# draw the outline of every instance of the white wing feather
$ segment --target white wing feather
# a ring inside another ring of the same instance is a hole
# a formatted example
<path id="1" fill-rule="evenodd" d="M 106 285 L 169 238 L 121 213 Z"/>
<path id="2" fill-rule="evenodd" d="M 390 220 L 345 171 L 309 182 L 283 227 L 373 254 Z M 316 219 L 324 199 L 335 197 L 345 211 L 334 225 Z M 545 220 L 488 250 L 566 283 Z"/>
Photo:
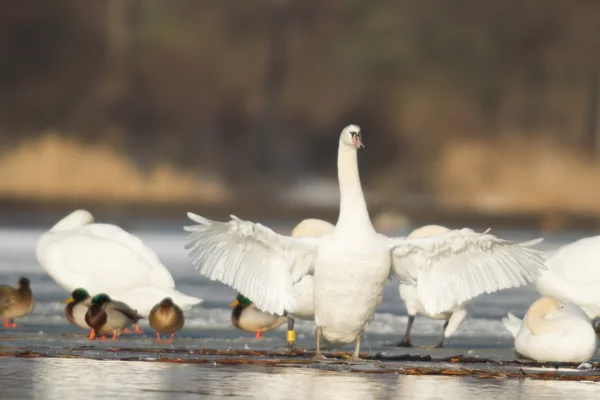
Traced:
<path id="1" fill-rule="evenodd" d="M 519 332 L 522 322 L 522 320 L 515 316 L 511 313 L 508 313 L 506 318 L 505 316 L 502 320 L 502 321 L 506 329 L 511 333 L 513 337 L 516 337 L 518 332 Z"/>
<path id="2" fill-rule="evenodd" d="M 113 225 L 103 224 L 91 224 L 70 231 L 48 232 L 48 240 L 44 240 L 39 256 L 42 264 L 48 271 L 66 290 L 71 291 L 78 287 L 83 287 L 92 292 L 104 292 L 117 293 L 141 286 L 155 286 L 166 290 L 174 289 L 175 285 L 172 276 L 153 251 L 138 238 Z"/>
<path id="3" fill-rule="evenodd" d="M 260 224 L 241 220 L 234 216 L 226 223 L 213 221 L 189 212 L 188 217 L 199 224 L 183 228 L 190 232 L 190 241 L 186 247 L 190 252 L 193 264 L 202 274 L 213 280 L 219 281 L 234 288 L 254 302 L 258 309 L 269 313 L 283 315 L 284 311 L 293 312 L 298 304 L 297 294 L 292 290 L 292 286 L 304 276 L 313 273 L 317 252 L 318 237 L 291 237 L 280 235 Z"/>
<path id="4" fill-rule="evenodd" d="M 543 252 L 529 247 L 543 241 L 539 239 L 521 243 L 503 240 L 486 233 L 477 233 L 469 228 L 454 230 L 435 236 L 423 238 L 390 238 L 390 243 L 393 273 L 402 282 L 416 285 L 419 298 L 427 312 L 433 314 L 444 312 L 483 293 L 490 293 L 503 289 L 522 286 L 535 281 L 545 267 Z"/>

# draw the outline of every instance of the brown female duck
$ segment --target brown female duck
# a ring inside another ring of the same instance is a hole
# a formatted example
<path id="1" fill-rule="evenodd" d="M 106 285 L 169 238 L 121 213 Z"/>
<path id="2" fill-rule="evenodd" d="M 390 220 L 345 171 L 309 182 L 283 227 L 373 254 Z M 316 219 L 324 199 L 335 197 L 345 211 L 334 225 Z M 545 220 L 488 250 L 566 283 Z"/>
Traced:
<path id="1" fill-rule="evenodd" d="M 3 317 L 4 327 L 9 328 L 14 328 L 18 326 L 14 323 L 14 318 L 22 317 L 28 314 L 33 310 L 35 303 L 31 288 L 29 278 L 21 277 L 18 282 L 17 288 L 5 285 L 0 286 L 0 313 Z"/>
<path id="2" fill-rule="evenodd" d="M 175 332 L 184 326 L 185 319 L 181 308 L 174 304 L 171 298 L 166 298 L 153 307 L 149 315 L 149 323 L 152 328 L 156 330 L 157 341 L 161 342 L 160 333 L 171 333 L 168 343 L 172 342 Z"/>

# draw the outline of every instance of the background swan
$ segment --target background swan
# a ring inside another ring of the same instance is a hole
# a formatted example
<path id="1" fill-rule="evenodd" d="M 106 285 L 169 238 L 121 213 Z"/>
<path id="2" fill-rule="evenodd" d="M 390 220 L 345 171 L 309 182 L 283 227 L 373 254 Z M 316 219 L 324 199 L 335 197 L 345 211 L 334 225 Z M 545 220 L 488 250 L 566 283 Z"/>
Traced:
<path id="1" fill-rule="evenodd" d="M 263 225 L 241 220 L 233 216 L 228 223 L 216 222 L 191 213 L 187 214 L 197 225 L 186 227 L 191 233 L 188 248 L 194 264 L 203 275 L 231 286 L 255 302 L 259 309 L 281 315 L 286 311 L 293 313 L 298 309 L 298 297 L 293 290 L 293 285 L 306 275 L 314 275 L 314 296 L 317 348 L 315 359 L 325 359 L 320 351 L 320 339 L 324 338 L 334 347 L 356 342 L 351 362 L 360 360 L 358 356 L 361 338 L 382 298 L 383 286 L 391 272 L 403 283 L 417 285 L 417 294 L 427 312 L 433 314 L 445 311 L 481 293 L 522 285 L 537 278 L 544 267 L 541 252 L 527 247 L 540 241 L 513 243 L 499 239 L 489 234 L 479 234 L 469 229 L 462 229 L 427 238 L 389 238 L 376 232 L 371 223 L 364 198 L 358 172 L 357 149 L 362 147 L 362 138 L 359 126 L 351 125 L 342 130 L 338 150 L 338 176 L 340 188 L 340 213 L 334 231 L 319 237 L 291 237 L 277 234 Z"/>
<path id="2" fill-rule="evenodd" d="M 76 210 L 64 218 L 38 239 L 36 250 L 36 255 L 41 265 L 54 280 L 69 293 L 78 288 L 85 288 L 92 296 L 99 293 L 106 293 L 114 299 L 124 302 L 146 317 L 154 305 L 166 297 L 171 297 L 183 310 L 200 303 L 202 299 L 185 295 L 175 290 L 175 283 L 170 273 L 160 261 L 155 253 L 138 238 L 117 226 L 109 224 L 93 223 L 93 217 L 87 210 Z"/>
<path id="3" fill-rule="evenodd" d="M 586 312 L 590 319 L 594 319 L 600 316 L 600 236 L 581 239 L 575 242 L 568 244 L 549 254 L 547 261 L 548 271 L 544 271 L 535 284 L 538 292 L 544 296 L 552 297 L 564 302 L 570 302 L 576 304 Z"/>
<path id="4" fill-rule="evenodd" d="M 402 347 L 412 347 L 410 336 L 411 329 L 416 315 L 420 314 L 432 319 L 441 320 L 445 320 L 443 327 L 442 337 L 439 343 L 433 347 L 439 348 L 443 347 L 444 339 L 450 336 L 464 319 L 467 315 L 467 311 L 465 307 L 469 302 L 462 303 L 453 307 L 449 310 L 435 314 L 431 314 L 426 312 L 423 305 L 420 301 L 418 296 L 417 287 L 413 285 L 400 283 L 399 286 L 400 297 L 405 303 L 408 315 L 408 322 L 404 338 L 396 345 Z M 417 229 L 410 233 L 408 238 L 417 238 L 433 236 L 448 232 L 448 228 L 437 225 L 428 225 Z"/>
<path id="5" fill-rule="evenodd" d="M 543 297 L 531 305 L 525 316 L 523 321 L 511 314 L 503 319 L 503 323 L 515 339 L 514 343 L 516 352 L 523 357 L 538 361 L 565 362 L 585 362 L 590 360 L 596 352 L 597 346 L 597 340 L 594 330 L 586 313 L 577 305 L 570 303 L 565 303 L 549 297 Z"/>

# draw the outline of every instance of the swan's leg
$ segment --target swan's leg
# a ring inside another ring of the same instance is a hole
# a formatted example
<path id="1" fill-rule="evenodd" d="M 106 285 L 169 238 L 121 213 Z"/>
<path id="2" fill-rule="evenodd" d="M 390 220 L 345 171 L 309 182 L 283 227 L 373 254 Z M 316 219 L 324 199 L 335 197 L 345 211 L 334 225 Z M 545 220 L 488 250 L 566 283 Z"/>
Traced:
<path id="1" fill-rule="evenodd" d="M 295 349 L 295 333 L 294 328 L 295 320 L 292 318 L 288 318 L 288 324 L 287 339 L 288 343 L 287 346 L 288 350 L 292 350 Z"/>
<path id="2" fill-rule="evenodd" d="M 330 361 L 330 359 L 324 356 L 321 352 L 320 346 L 320 342 L 322 334 L 322 330 L 321 327 L 317 326 L 315 333 L 316 339 L 316 353 L 313 359 L 313 361 L 322 362 L 326 362 Z"/>
<path id="3" fill-rule="evenodd" d="M 113 337 L 112 340 L 115 341 L 116 341 L 117 337 L 117 331 L 114 331 Z"/>
<path id="4" fill-rule="evenodd" d="M 139 324 L 137 323 L 135 323 L 134 330 L 135 333 L 145 333 L 139 328 Z"/>
<path id="5" fill-rule="evenodd" d="M 423 346 L 426 348 L 443 348 L 445 337 L 445 332 L 447 327 L 449 323 L 449 320 L 446 320 L 444 323 L 442 331 L 442 336 L 440 341 L 438 344 L 431 346 Z"/>
<path id="6" fill-rule="evenodd" d="M 410 333 L 415 317 L 414 315 L 409 315 L 407 327 L 405 334 L 402 340 L 395 345 L 398 347 L 413 347 L 413 346 L 410 339 Z"/>
<path id="7" fill-rule="evenodd" d="M 160 334 L 157 330 L 156 332 L 157 342 L 161 342 L 161 339 Z"/>
<path id="8" fill-rule="evenodd" d="M 97 334 L 95 330 L 93 328 L 90 332 L 90 336 L 89 334 L 88 340 L 92 340 L 96 339 Z"/>
<path id="9" fill-rule="evenodd" d="M 344 363 L 351 364 L 377 364 L 377 365 L 381 364 L 381 362 L 374 360 L 365 360 L 359 357 L 360 346 L 361 342 L 364 331 L 362 331 L 356 336 L 356 340 L 355 349 L 352 355 L 348 360 L 344 361 Z"/>
<path id="10" fill-rule="evenodd" d="M 443 348 L 444 344 L 445 336 L 446 327 L 447 329 L 449 322 L 449 320 L 446 320 L 444 323 L 442 331 L 442 336 L 440 342 L 434 347 L 437 348 Z"/>
<path id="11" fill-rule="evenodd" d="M 260 340 L 262 337 L 262 330 L 259 329 L 256 333 L 256 337 L 255 335 L 256 340 Z"/>

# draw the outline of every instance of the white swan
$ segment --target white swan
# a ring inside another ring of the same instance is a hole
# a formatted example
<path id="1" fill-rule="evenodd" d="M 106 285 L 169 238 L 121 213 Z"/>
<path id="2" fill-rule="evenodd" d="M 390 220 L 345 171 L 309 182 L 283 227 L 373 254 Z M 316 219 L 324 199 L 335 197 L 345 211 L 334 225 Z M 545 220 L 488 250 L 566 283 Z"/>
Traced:
<path id="1" fill-rule="evenodd" d="M 429 318 L 437 320 L 444 320 L 441 342 L 432 347 L 439 348 L 443 347 L 444 339 L 451 335 L 465 318 L 467 315 L 466 305 L 470 302 L 464 302 L 453 307 L 449 310 L 434 314 L 427 313 L 422 303 L 420 302 L 416 286 L 409 284 L 399 283 L 399 293 L 401 298 L 405 303 L 408 315 L 408 322 L 404 338 L 396 345 L 400 347 L 412 347 L 410 336 L 411 329 L 417 314 L 423 315 Z M 428 225 L 417 229 L 410 233 L 408 238 L 416 238 L 429 237 L 445 233 L 450 230 L 445 227 L 437 225 Z"/>
<path id="2" fill-rule="evenodd" d="M 550 297 L 543 297 L 531 305 L 524 318 L 524 322 L 510 313 L 502 320 L 505 326 L 515 339 L 514 344 L 517 355 L 537 361 L 562 362 L 585 362 L 590 360 L 596 352 L 597 346 L 597 339 L 591 323 L 585 312 L 577 305 L 570 303 L 563 303 Z"/>
<path id="3" fill-rule="evenodd" d="M 202 299 L 185 295 L 175 290 L 175 284 L 170 273 L 160 261 L 155 253 L 138 238 L 115 225 L 95 223 L 92 215 L 86 210 L 76 210 L 61 220 L 48 231 L 41 235 L 37 243 L 36 252 L 39 262 L 51 277 L 69 293 L 78 288 L 84 288 L 92 295 L 102 293 L 107 294 L 116 300 L 122 301 L 138 311 L 142 316 L 148 316 L 153 306 L 166 297 L 172 298 L 174 302 L 184 309 L 200 303 Z"/>
<path id="4" fill-rule="evenodd" d="M 527 247 L 540 241 L 519 244 L 501 240 L 489 234 L 480 234 L 468 229 L 456 230 L 428 238 L 389 238 L 377 233 L 371 224 L 359 178 L 357 160 L 357 149 L 362 146 L 360 127 L 351 124 L 341 132 L 338 151 L 338 174 L 341 196 L 339 217 L 333 232 L 319 237 L 291 237 L 277 234 L 263 225 L 241 220 L 233 216 L 228 223 L 216 222 L 188 212 L 189 217 L 199 225 L 185 227 L 191 233 L 188 248 L 194 264 L 203 275 L 231 286 L 255 302 L 259 309 L 281 315 L 286 311 L 293 314 L 299 305 L 292 285 L 306 275 L 315 275 L 314 298 L 316 329 L 316 360 L 324 360 L 320 346 L 321 335 L 334 347 L 356 342 L 353 355 L 349 361 L 359 362 L 360 340 L 382 298 L 383 286 L 391 272 L 404 283 L 416 285 L 418 280 L 417 293 L 427 312 L 433 314 L 447 310 L 481 293 L 522 285 L 535 280 L 544 266 L 542 252 Z"/>
<path id="5" fill-rule="evenodd" d="M 547 264 L 548 270 L 544 271 L 535 284 L 538 292 L 544 296 L 552 297 L 564 302 L 570 302 L 578 305 L 587 313 L 590 319 L 600 318 L 600 236 L 584 238 L 564 246 L 548 255 Z"/>

